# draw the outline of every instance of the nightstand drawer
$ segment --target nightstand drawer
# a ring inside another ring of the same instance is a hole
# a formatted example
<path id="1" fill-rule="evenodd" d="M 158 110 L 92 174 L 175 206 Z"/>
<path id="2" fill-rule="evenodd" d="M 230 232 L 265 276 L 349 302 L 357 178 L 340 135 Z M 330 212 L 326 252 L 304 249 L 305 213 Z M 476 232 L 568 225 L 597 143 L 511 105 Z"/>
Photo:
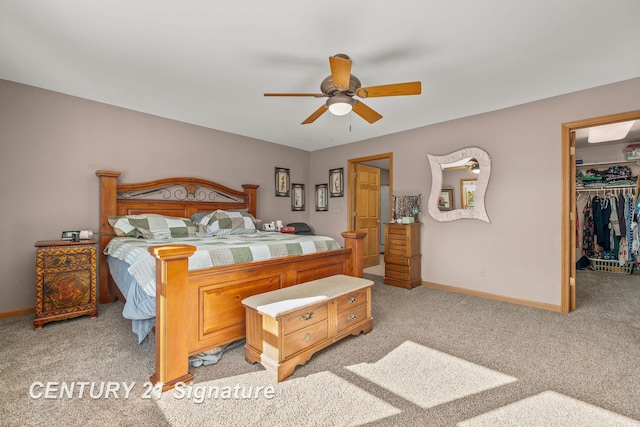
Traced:
<path id="1" fill-rule="evenodd" d="M 43 250 L 41 254 L 44 269 L 73 268 L 91 266 L 91 253 L 83 249 L 77 250 L 72 249 L 61 253 L 60 249 L 54 250 Z"/>

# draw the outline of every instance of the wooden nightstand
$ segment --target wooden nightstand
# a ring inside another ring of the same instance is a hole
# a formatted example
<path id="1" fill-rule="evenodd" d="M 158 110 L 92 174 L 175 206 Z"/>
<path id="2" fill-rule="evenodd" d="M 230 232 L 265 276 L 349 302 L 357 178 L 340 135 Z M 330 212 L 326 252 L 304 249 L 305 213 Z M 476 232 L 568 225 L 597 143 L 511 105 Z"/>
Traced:
<path id="1" fill-rule="evenodd" d="M 46 322 L 62 320 L 84 315 L 89 315 L 93 318 L 97 317 L 98 312 L 96 295 L 97 291 L 96 265 L 97 255 L 97 240 L 85 240 L 77 242 L 67 241 L 49 240 L 36 242 L 37 251 L 36 256 L 36 299 L 34 329 L 39 331 Z"/>

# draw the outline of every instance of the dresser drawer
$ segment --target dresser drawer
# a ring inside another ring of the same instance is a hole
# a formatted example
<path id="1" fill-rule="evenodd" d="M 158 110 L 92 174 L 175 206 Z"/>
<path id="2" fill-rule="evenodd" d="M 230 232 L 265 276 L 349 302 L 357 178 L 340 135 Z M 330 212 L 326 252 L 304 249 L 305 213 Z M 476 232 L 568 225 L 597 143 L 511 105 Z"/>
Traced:
<path id="1" fill-rule="evenodd" d="M 367 303 L 362 303 L 362 304 L 355 306 L 350 307 L 349 309 L 342 312 L 338 314 L 337 325 L 337 331 L 339 332 L 352 326 L 359 322 L 367 319 Z"/>
<path id="2" fill-rule="evenodd" d="M 283 353 L 281 357 L 281 361 L 295 353 L 313 345 L 323 340 L 328 338 L 328 320 L 327 319 L 316 323 L 287 335 L 284 336 L 283 343 Z"/>
<path id="3" fill-rule="evenodd" d="M 327 301 L 295 311 L 291 313 L 283 315 L 281 321 L 283 325 L 283 332 L 285 335 L 327 319 L 328 315 Z"/>
<path id="4" fill-rule="evenodd" d="M 407 232 L 407 228 L 403 225 L 399 225 L 391 223 L 388 226 L 388 227 L 387 231 L 390 237 L 393 236 L 397 238 L 402 238 L 402 239 L 406 238 Z"/>
<path id="5" fill-rule="evenodd" d="M 385 272 L 385 277 L 404 281 L 410 281 L 411 277 L 410 273 L 405 273 L 397 271 L 386 269 Z"/>
<path id="6" fill-rule="evenodd" d="M 337 307 L 337 312 L 340 313 L 346 310 L 350 310 L 353 307 L 363 303 L 367 303 L 367 289 L 360 289 L 349 294 L 341 296 L 336 299 Z"/>
<path id="7" fill-rule="evenodd" d="M 406 266 L 410 265 L 410 258 L 406 257 L 402 257 L 386 255 L 385 254 L 384 259 L 385 264 L 389 264 L 406 265 Z"/>
<path id="8" fill-rule="evenodd" d="M 408 265 L 398 264 L 386 263 L 385 265 L 385 269 L 388 270 L 395 271 L 403 273 L 410 273 L 411 267 Z"/>
<path id="9" fill-rule="evenodd" d="M 388 245 L 385 249 L 385 254 L 399 256 L 409 256 L 409 251 L 408 253 L 407 247 L 402 247 L 390 245 Z"/>

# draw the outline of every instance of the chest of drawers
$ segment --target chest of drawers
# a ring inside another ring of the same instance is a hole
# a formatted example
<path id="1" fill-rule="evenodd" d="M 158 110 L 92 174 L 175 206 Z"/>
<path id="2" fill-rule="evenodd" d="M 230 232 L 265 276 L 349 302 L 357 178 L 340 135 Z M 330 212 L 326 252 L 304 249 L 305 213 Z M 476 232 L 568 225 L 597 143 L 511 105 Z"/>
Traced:
<path id="1" fill-rule="evenodd" d="M 385 275 L 383 283 L 395 286 L 411 289 L 421 284 L 420 223 L 407 224 L 387 223 L 385 231 L 385 251 L 384 255 L 385 269 Z"/>
<path id="2" fill-rule="evenodd" d="M 371 280 L 342 275 L 337 275 L 253 296 L 243 300 L 246 310 L 246 334 L 245 359 L 251 363 L 260 363 L 280 381 L 291 375 L 296 366 L 306 363 L 314 353 L 349 335 L 357 335 L 362 332 L 367 333 L 372 330 L 371 301 Z"/>

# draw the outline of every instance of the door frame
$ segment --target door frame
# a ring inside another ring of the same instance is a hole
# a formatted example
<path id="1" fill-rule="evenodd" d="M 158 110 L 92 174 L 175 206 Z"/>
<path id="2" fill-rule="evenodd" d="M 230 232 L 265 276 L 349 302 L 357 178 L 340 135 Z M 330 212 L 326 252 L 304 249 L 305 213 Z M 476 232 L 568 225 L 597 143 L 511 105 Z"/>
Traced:
<path id="1" fill-rule="evenodd" d="M 576 250 L 576 237 L 575 233 L 576 225 L 576 201 L 575 172 L 576 168 L 575 141 L 572 137 L 572 133 L 580 129 L 632 120 L 640 120 L 640 110 L 627 112 L 563 123 L 562 127 L 562 218 L 561 222 L 562 226 L 561 281 L 561 312 L 566 313 L 574 310 L 576 305 L 575 280 Z"/>
<path id="2" fill-rule="evenodd" d="M 357 158 L 348 160 L 347 175 L 346 184 L 347 182 L 347 229 L 354 232 L 355 226 L 355 193 L 356 186 L 355 183 L 355 164 L 360 163 L 365 163 L 377 160 L 381 160 L 388 159 L 389 163 L 389 204 L 390 214 L 392 209 L 393 179 L 393 153 L 389 152 L 375 155 Z M 349 188 L 354 189 L 354 191 L 349 191 Z"/>

